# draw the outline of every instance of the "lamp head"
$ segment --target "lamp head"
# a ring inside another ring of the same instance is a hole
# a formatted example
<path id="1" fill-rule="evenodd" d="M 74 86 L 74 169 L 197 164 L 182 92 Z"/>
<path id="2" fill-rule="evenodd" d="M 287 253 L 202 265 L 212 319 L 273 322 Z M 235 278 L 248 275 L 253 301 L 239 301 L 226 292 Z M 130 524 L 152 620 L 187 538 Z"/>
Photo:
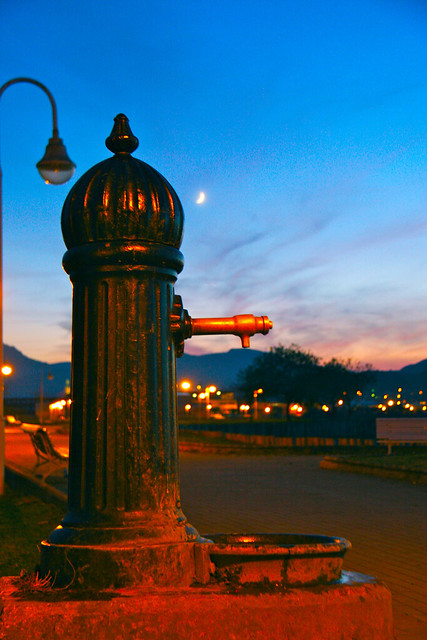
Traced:
<path id="1" fill-rule="evenodd" d="M 66 182 L 73 176 L 76 166 L 69 158 L 61 138 L 59 138 L 57 130 L 54 130 L 52 139 L 50 138 L 43 157 L 36 165 L 39 172 L 44 181 L 49 184 L 62 184 Z"/>

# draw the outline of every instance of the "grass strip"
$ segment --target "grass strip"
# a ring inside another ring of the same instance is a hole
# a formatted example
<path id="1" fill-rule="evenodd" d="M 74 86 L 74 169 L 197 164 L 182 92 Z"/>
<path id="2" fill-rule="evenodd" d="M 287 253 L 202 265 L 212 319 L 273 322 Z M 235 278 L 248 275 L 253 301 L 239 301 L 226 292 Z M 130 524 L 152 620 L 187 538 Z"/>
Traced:
<path id="1" fill-rule="evenodd" d="M 20 575 L 21 571 L 32 572 L 39 562 L 39 550 L 40 542 L 47 537 L 54 528 L 58 525 L 64 514 L 64 509 L 53 504 L 49 504 L 34 496 L 21 494 L 6 487 L 4 495 L 0 497 L 0 576 L 7 576 Z"/>

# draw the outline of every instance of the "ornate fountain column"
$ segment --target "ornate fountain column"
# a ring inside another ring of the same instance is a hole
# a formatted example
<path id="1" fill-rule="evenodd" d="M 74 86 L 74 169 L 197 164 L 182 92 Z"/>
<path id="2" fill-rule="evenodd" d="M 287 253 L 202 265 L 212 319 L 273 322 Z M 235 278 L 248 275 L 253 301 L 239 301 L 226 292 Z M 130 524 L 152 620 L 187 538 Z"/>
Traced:
<path id="1" fill-rule="evenodd" d="M 73 284 L 72 394 L 68 511 L 61 524 L 42 545 L 41 572 L 55 576 L 57 585 L 73 580 L 95 584 L 158 583 L 190 583 L 194 578 L 193 541 L 204 541 L 186 521 L 180 509 L 176 425 L 175 346 L 170 327 L 174 283 L 183 266 L 183 257 L 179 250 L 183 229 L 183 210 L 175 191 L 155 169 L 129 155 L 139 146 L 124 115 L 119 114 L 106 145 L 115 155 L 89 170 L 70 191 L 63 208 L 62 227 L 67 249 L 63 264 Z"/>

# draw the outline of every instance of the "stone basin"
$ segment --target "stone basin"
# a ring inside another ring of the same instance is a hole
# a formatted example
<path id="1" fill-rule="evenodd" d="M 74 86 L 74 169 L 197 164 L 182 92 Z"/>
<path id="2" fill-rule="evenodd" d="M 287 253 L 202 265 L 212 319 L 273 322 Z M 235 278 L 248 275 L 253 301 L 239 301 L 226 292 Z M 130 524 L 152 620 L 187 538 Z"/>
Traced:
<path id="1" fill-rule="evenodd" d="M 210 558 L 215 567 L 215 580 L 220 583 L 245 586 L 255 585 L 273 588 L 280 588 L 326 584 L 340 580 L 344 555 L 351 545 L 347 539 L 320 535 L 292 534 L 232 534 L 217 534 L 205 535 L 213 542 L 208 547 Z"/>

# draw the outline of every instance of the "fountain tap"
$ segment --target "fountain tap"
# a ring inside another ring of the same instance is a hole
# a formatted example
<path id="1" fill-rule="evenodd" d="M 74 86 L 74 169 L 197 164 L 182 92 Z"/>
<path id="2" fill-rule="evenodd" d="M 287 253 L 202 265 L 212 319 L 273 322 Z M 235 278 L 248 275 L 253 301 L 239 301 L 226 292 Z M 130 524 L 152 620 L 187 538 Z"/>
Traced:
<path id="1" fill-rule="evenodd" d="M 250 347 L 250 338 L 257 333 L 265 335 L 273 328 L 273 322 L 266 316 L 255 316 L 251 314 L 243 314 L 230 317 L 206 318 L 191 318 L 188 313 L 183 307 L 181 297 L 175 294 L 171 320 L 171 326 L 175 341 L 178 356 L 182 355 L 183 351 L 183 341 L 195 335 L 204 335 L 227 334 L 235 335 L 240 337 L 243 349 Z"/>

